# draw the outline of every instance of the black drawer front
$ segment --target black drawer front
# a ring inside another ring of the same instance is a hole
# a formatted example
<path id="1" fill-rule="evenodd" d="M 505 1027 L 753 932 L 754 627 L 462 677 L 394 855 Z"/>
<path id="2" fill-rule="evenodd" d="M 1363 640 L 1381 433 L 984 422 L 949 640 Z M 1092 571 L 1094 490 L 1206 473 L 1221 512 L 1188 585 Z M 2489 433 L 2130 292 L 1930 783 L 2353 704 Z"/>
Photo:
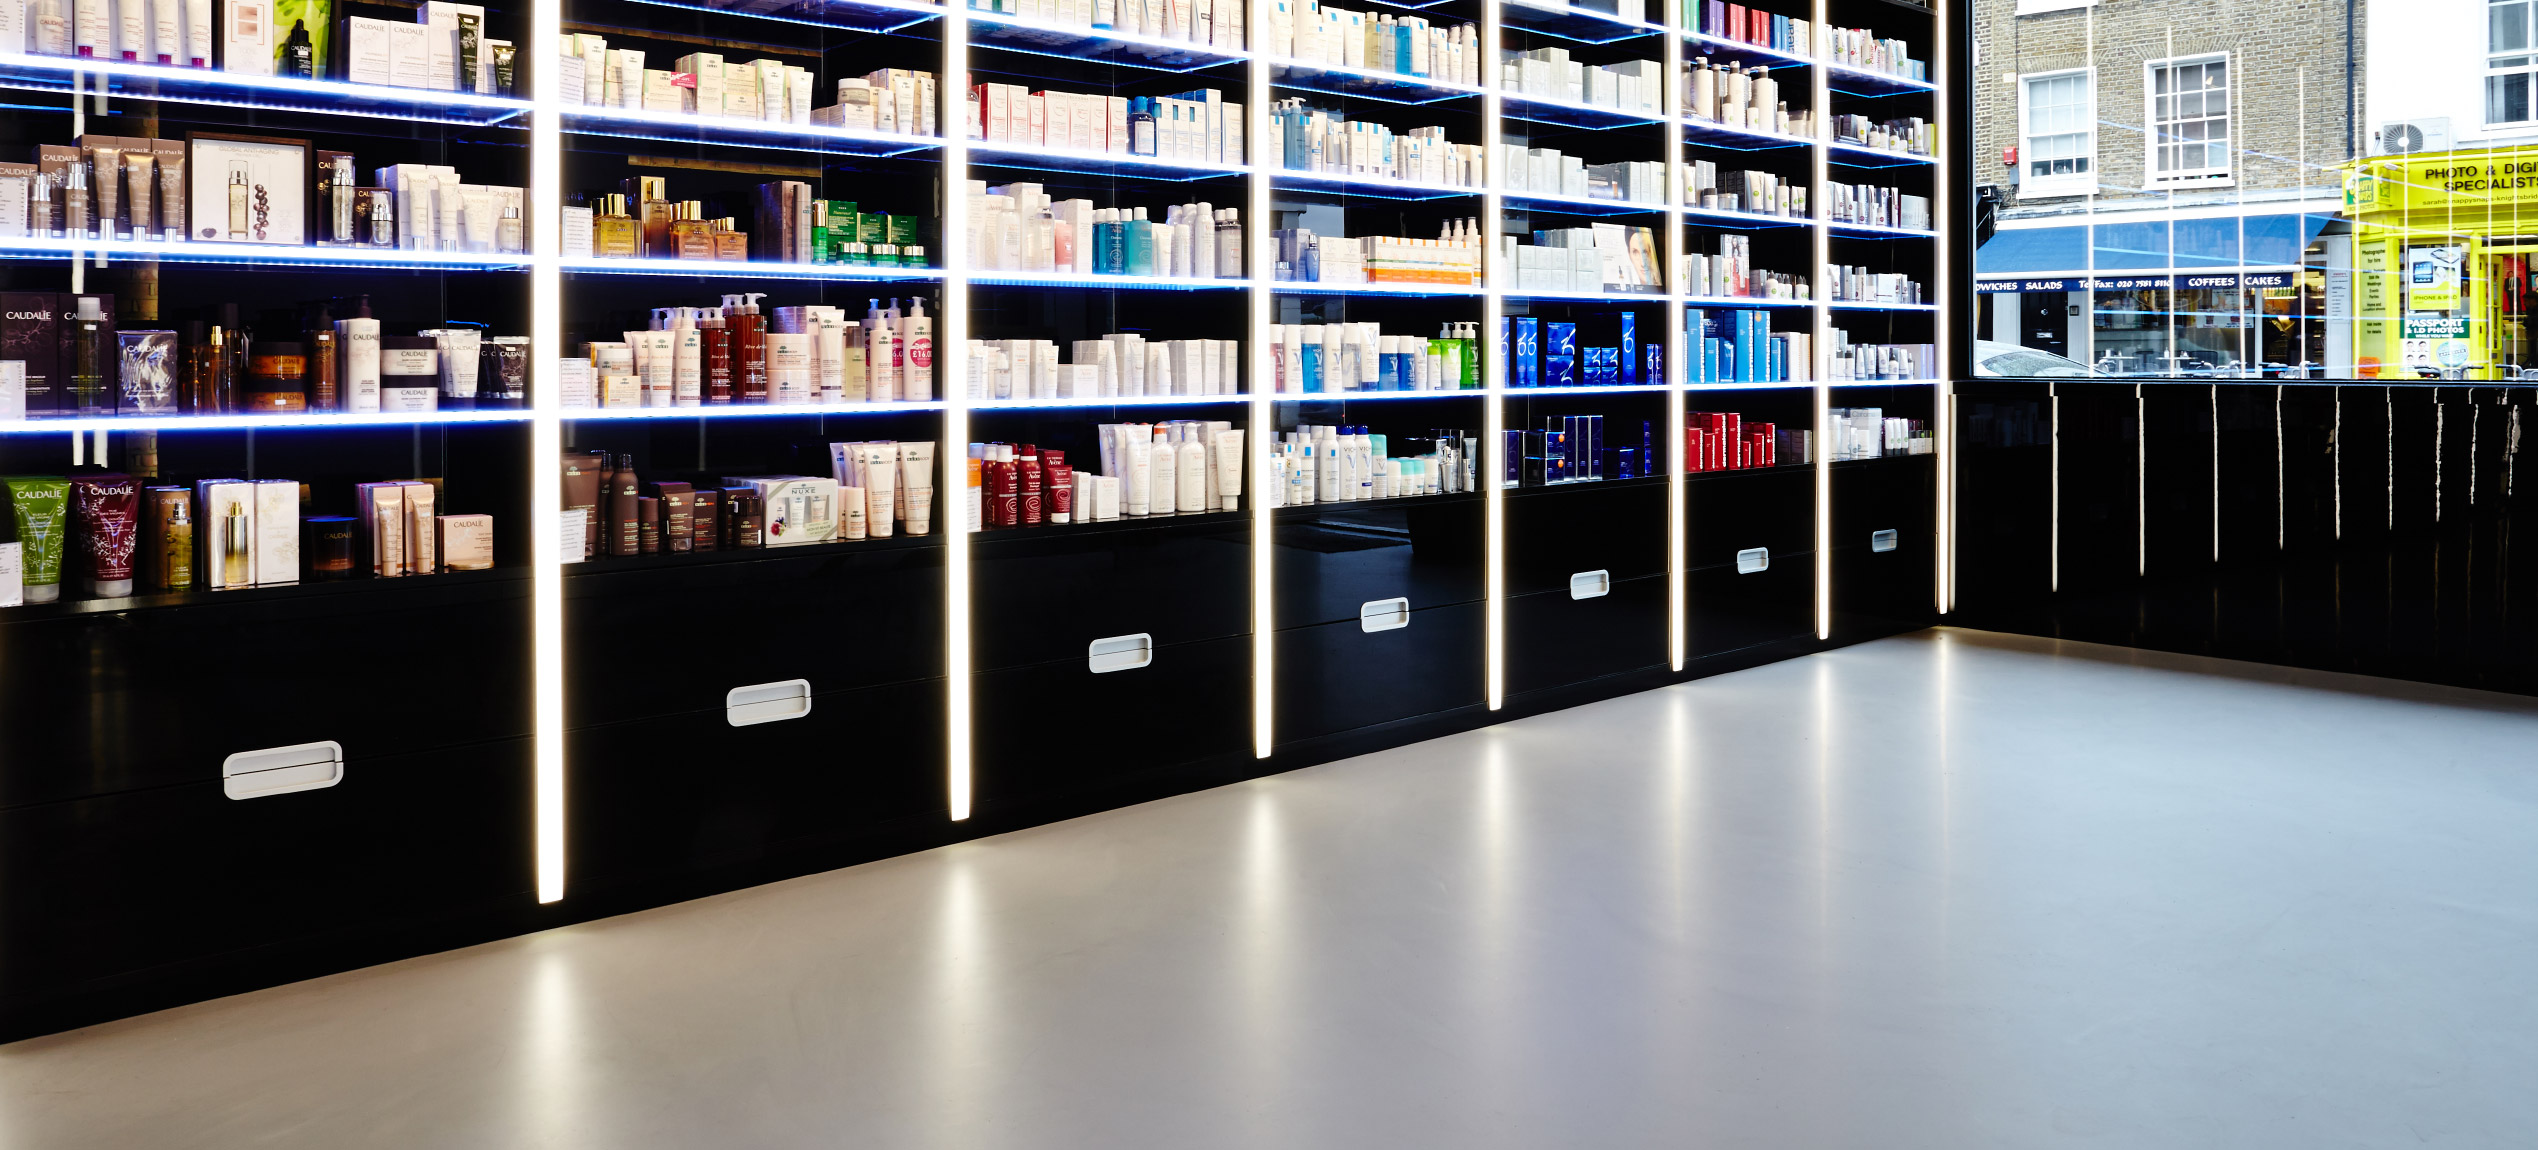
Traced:
<path id="1" fill-rule="evenodd" d="M 1814 555 L 1804 552 L 1774 556 L 1769 569 L 1754 574 L 1739 574 L 1734 566 L 1712 567 L 1691 572 L 1689 583 L 1689 646 L 1693 657 L 1729 652 L 1774 641 L 1814 636 Z"/>
<path id="2" fill-rule="evenodd" d="M 819 692 L 941 678 L 944 665 L 944 552 L 940 546 L 821 549 L 791 556 L 778 549 L 744 561 L 714 561 L 576 573 L 566 581 L 568 725 L 586 726 L 688 711 L 721 711 L 731 688 L 801 678 Z"/>
<path id="3" fill-rule="evenodd" d="M 325 740 L 340 741 L 351 754 L 420 752 L 530 734 L 529 584 L 504 572 L 493 578 L 432 575 L 344 593 L 241 591 L 236 599 L 114 613 L 51 614 L 0 627 L 0 807 L 58 801 L 146 788 L 219 781 L 223 761 L 232 753 Z"/>
<path id="4" fill-rule="evenodd" d="M 1249 635 L 1251 628 L 1251 529 L 1248 520 L 1228 519 L 1128 529 L 1090 528 L 1079 534 L 1053 528 L 1009 538 L 980 536 L 972 547 L 973 657 L 981 671 L 1081 659 L 1094 639 L 1145 632 L 1161 645 Z"/>
<path id="5" fill-rule="evenodd" d="M 1277 632 L 1275 741 L 1288 743 L 1477 704 L 1484 701 L 1485 644 L 1483 604 L 1467 603 L 1413 610 L 1408 627 L 1368 633 L 1357 619 Z"/>
<path id="6" fill-rule="evenodd" d="M 1906 542 L 1893 551 L 1877 552 L 1864 548 L 1839 549 L 1832 553 L 1832 594 L 1837 632 L 1857 627 L 1880 631 L 1930 625 L 1936 621 L 1934 597 L 1935 579 L 1934 558 L 1927 546 L 1915 547 Z"/>
<path id="7" fill-rule="evenodd" d="M 1666 658 L 1666 578 L 1659 576 L 1616 582 L 1604 596 L 1574 601 L 1566 589 L 1511 597 L 1507 603 L 1506 683 L 1511 694 L 1571 685 L 1610 675 L 1662 665 Z"/>
<path id="8" fill-rule="evenodd" d="M 1739 551 L 1767 547 L 1775 556 L 1814 549 L 1814 469 L 1804 466 L 1705 474 L 1687 479 L 1689 568 L 1731 563 Z"/>
<path id="9" fill-rule="evenodd" d="M 1480 601 L 1485 595 L 1485 509 L 1479 498 L 1457 498 L 1422 504 L 1415 501 L 1384 501 L 1277 522 L 1273 557 L 1275 625 L 1281 629 L 1356 620 L 1365 602 L 1407 597 L 1415 608 Z"/>
<path id="10" fill-rule="evenodd" d="M 199 782 L 0 811 L 0 859 L 11 879 L 0 887 L 0 993 L 14 1000 L 39 998 L 148 969 L 248 948 L 532 898 L 534 889 L 532 750 L 528 740 L 388 756 L 347 755 L 342 781 L 333 787 L 240 800 L 225 797 L 215 767 Z"/>
<path id="11" fill-rule="evenodd" d="M 1505 568 L 1510 596 L 1566 590 L 1571 575 L 1604 569 L 1617 581 L 1664 574 L 1668 535 L 1664 483 L 1635 481 L 1623 484 L 1588 483 L 1510 493 L 1507 498 Z"/>
<path id="12" fill-rule="evenodd" d="M 575 880 L 614 882 L 753 863 L 790 844 L 843 839 L 881 822 L 941 811 L 947 806 L 941 679 L 815 695 L 806 716 L 733 728 L 722 711 L 681 713 L 573 731 L 570 741 L 568 872 Z"/>
<path id="13" fill-rule="evenodd" d="M 1833 468 L 1831 545 L 1834 550 L 1870 549 L 1874 532 L 1893 529 L 1900 547 L 1928 551 L 1934 544 L 1936 484 L 1936 456 L 1909 456 Z"/>
<path id="14" fill-rule="evenodd" d="M 1147 667 L 1096 674 L 1090 671 L 1080 648 L 1073 661 L 984 672 L 973 677 L 975 796 L 981 807 L 1034 801 L 1090 789 L 1125 776 L 1248 751 L 1252 745 L 1251 640 L 1247 637 L 1158 646 Z"/>

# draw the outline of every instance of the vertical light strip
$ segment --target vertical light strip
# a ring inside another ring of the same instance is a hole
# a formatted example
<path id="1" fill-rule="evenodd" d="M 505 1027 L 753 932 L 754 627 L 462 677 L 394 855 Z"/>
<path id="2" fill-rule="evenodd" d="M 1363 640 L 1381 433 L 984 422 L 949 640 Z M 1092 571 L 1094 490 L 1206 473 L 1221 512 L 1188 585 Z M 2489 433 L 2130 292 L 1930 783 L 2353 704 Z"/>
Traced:
<path id="1" fill-rule="evenodd" d="M 2146 395 L 2142 384 L 2136 383 L 2136 519 L 2137 575 L 2146 575 L 2147 554 L 2146 533 L 2146 454 L 2147 450 L 2146 407 Z"/>
<path id="2" fill-rule="evenodd" d="M 529 44 L 543 49 L 529 68 L 532 105 L 528 187 L 532 316 L 530 475 L 534 698 L 533 709 L 534 803 L 537 898 L 540 903 L 560 902 L 565 892 L 565 788 L 564 625 L 561 589 L 563 555 L 559 540 L 561 431 L 558 363 L 563 352 L 560 255 L 561 201 L 560 70 L 552 66 L 562 24 L 561 0 L 534 0 Z"/>
<path id="3" fill-rule="evenodd" d="M 1932 44 L 1933 120 L 1936 131 L 1933 202 L 1940 207 L 1933 247 L 1936 313 L 1937 377 L 1933 385 L 1934 434 L 1936 447 L 1934 593 L 1936 614 L 1945 615 L 1954 607 L 1954 517 L 1953 450 L 1955 410 L 1953 340 L 1959 308 L 1952 262 L 1952 243 L 1958 227 L 1971 221 L 1958 218 L 1952 193 L 1954 168 L 1953 130 L 1956 95 L 1951 82 L 1951 57 L 1957 45 L 1950 0 L 1933 0 Z"/>
<path id="4" fill-rule="evenodd" d="M 2060 399 L 2057 383 L 2049 383 L 2049 590 L 2058 592 L 2061 535 L 2060 474 L 2061 445 L 2060 438 Z"/>
<path id="5" fill-rule="evenodd" d="M 1683 169 L 1685 143 L 1680 119 L 1686 98 L 1682 88 L 1683 50 L 1680 4 L 1675 4 L 1658 21 L 1668 26 L 1663 53 L 1662 103 L 1667 216 L 1660 273 L 1668 295 L 1664 309 L 1667 449 L 1667 540 L 1668 649 L 1670 670 L 1681 673 L 1688 659 L 1688 535 L 1687 483 L 1684 454 L 1686 398 L 1683 388 L 1691 341 L 1685 337 L 1686 308 L 1682 300 L 1689 287 L 1681 281 L 1685 240 Z"/>
<path id="6" fill-rule="evenodd" d="M 1829 639 L 1832 630 L 1831 511 L 1830 389 L 1829 372 L 1833 323 L 1830 305 L 1830 247 L 1829 202 L 1823 193 L 1830 183 L 1829 143 L 1832 138 L 1829 79 L 1823 30 L 1829 26 L 1828 0 L 1813 0 L 1811 29 L 1818 39 L 1808 54 L 1819 61 L 1811 68 L 1812 118 L 1815 140 L 1811 148 L 1813 264 L 1810 295 L 1814 322 L 1810 362 L 1814 379 L 1815 501 L 1814 560 L 1816 633 L 1820 641 Z"/>
<path id="7" fill-rule="evenodd" d="M 1505 678 L 1504 477 L 1505 472 L 1504 415 L 1506 366 L 1495 350 L 1505 313 L 1503 297 L 1511 273 L 1499 264 L 1503 219 L 1502 26 L 1500 0 L 1482 0 L 1483 201 L 1480 231 L 1484 288 L 1481 342 L 1484 348 L 1483 475 L 1485 518 L 1485 698 L 1490 711 L 1503 707 Z"/>
<path id="8" fill-rule="evenodd" d="M 1244 138 L 1252 171 L 1247 179 L 1245 273 L 1249 279 L 1246 366 L 1251 390 L 1250 429 L 1246 436 L 1252 517 L 1253 697 L 1255 757 L 1271 758 L 1275 741 L 1274 513 L 1270 498 L 1274 412 L 1271 390 L 1275 377 L 1268 338 L 1276 318 L 1270 271 L 1275 268 L 1271 171 L 1282 161 L 1269 147 L 1272 110 L 1269 66 L 1264 46 L 1272 0 L 1244 0 L 1248 5 L 1247 38 L 1264 43 L 1263 51 L 1246 45 Z"/>
<path id="9" fill-rule="evenodd" d="M 942 483 L 952 499 L 937 498 L 938 507 L 950 504 L 950 514 L 937 517 L 949 525 L 945 538 L 946 798 L 951 821 L 969 819 L 974 802 L 969 492 L 968 488 L 970 299 L 969 295 L 970 243 L 968 183 L 968 0 L 949 0 L 940 19 L 942 81 L 936 87 L 943 104 L 940 111 L 943 277 L 936 355 L 944 409 L 943 442 L 937 454 L 946 467 Z"/>

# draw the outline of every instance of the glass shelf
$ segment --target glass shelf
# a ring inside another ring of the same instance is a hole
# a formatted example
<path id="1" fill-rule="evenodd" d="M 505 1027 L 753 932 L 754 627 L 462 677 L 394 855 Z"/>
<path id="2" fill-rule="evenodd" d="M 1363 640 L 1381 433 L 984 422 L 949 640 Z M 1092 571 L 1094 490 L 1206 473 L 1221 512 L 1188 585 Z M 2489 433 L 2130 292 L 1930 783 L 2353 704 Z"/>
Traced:
<path id="1" fill-rule="evenodd" d="M 1281 169 L 1271 173 L 1273 188 L 1282 184 L 1288 188 L 1365 198 L 1416 201 L 1484 195 L 1482 188 L 1419 183 L 1378 177 Z"/>
<path id="2" fill-rule="evenodd" d="M 1686 53 L 1687 58 L 1699 56 L 1734 59 L 1750 64 L 1760 64 L 1771 67 L 1808 68 L 1814 65 L 1814 60 L 1806 55 L 1787 52 L 1711 34 L 1688 31 L 1682 34 L 1690 47 Z"/>
<path id="3" fill-rule="evenodd" d="M 1181 183 L 1246 175 L 1253 171 L 1249 166 L 1183 162 L 1125 153 L 1091 152 L 972 140 L 968 146 L 974 165 L 1074 173 L 1108 174 L 1119 177 Z"/>
<path id="4" fill-rule="evenodd" d="M 569 257 L 558 260 L 560 270 L 573 273 L 624 275 L 683 276 L 723 278 L 858 281 L 941 280 L 944 274 L 940 268 L 887 268 L 777 261 L 726 261 L 585 257 Z"/>
<path id="5" fill-rule="evenodd" d="M 1722 226 L 1782 227 L 1811 227 L 1815 221 L 1809 217 L 1785 216 L 1717 209 L 1688 207 L 1683 210 L 1688 220 L 1696 224 L 1716 224 Z"/>
<path id="6" fill-rule="evenodd" d="M 1434 399 L 1483 398 L 1491 394 L 1488 389 L 1445 389 L 1424 391 L 1402 390 L 1389 391 L 1285 392 L 1272 393 L 1271 400 L 1280 403 L 1384 401 Z"/>
<path id="7" fill-rule="evenodd" d="M 1625 20 L 1617 16 L 1565 5 L 1540 5 L 1509 0 L 1500 7 L 1502 23 L 1509 28 L 1589 44 L 1607 44 L 1635 38 L 1665 34 L 1666 28 L 1659 24 Z"/>
<path id="8" fill-rule="evenodd" d="M 1411 105 L 1421 105 L 1484 95 L 1483 89 L 1402 74 L 1288 59 L 1271 59 L 1272 82 L 1276 86 Z"/>
<path id="9" fill-rule="evenodd" d="M 1574 215 L 1615 216 L 1666 212 L 1667 208 L 1662 202 L 1650 203 L 1586 197 L 1575 197 L 1529 192 L 1510 191 L 1502 194 L 1502 202 L 1506 209 L 1555 212 Z"/>
<path id="10" fill-rule="evenodd" d="M 1187 291 L 1248 289 L 1252 281 L 1237 278 L 1207 279 L 1155 276 L 1095 275 L 1056 272 L 986 269 L 973 271 L 969 277 L 970 283 L 993 286 L 1024 286 L 1102 290 L 1176 290 Z"/>
<path id="11" fill-rule="evenodd" d="M 0 434 L 36 434 L 85 431 L 182 430 L 221 430 L 295 428 L 356 428 L 529 422 L 534 414 L 524 409 L 395 413 L 256 413 L 89 416 L 0 421 Z"/>
<path id="12" fill-rule="evenodd" d="M 1510 91 L 1502 94 L 1502 106 L 1507 116 L 1518 120 L 1563 127 L 1594 129 L 1665 123 L 1672 118 L 1662 112 L 1637 112 L 1614 107 L 1585 104 Z"/>
<path id="13" fill-rule="evenodd" d="M 284 77 L 241 75 L 216 70 L 0 53 L 0 88 L 69 93 L 77 77 L 85 76 L 84 86 L 93 93 L 101 83 L 110 96 L 254 109 L 481 126 L 504 124 L 526 115 L 532 105 L 526 100 L 435 90 Z"/>
<path id="14" fill-rule="evenodd" d="M 71 258 L 74 254 L 122 259 L 248 267 L 313 268 L 355 268 L 383 270 L 506 271 L 524 268 L 532 258 L 522 253 L 461 253 L 361 247 L 302 246 L 222 242 L 173 242 L 80 240 L 27 237 L 0 238 L 0 259 Z"/>
<path id="15" fill-rule="evenodd" d="M 1117 396 L 1062 398 L 973 399 L 966 405 L 973 411 L 1068 409 L 1090 409 L 1147 406 L 1215 406 L 1248 404 L 1253 396 L 1238 393 L 1233 394 L 1150 396 Z"/>
<path id="16" fill-rule="evenodd" d="M 1670 390 L 1670 386 L 1662 383 L 1642 384 L 1579 385 L 1559 387 L 1509 387 L 1502 394 L 1510 399 L 1543 395 L 1646 393 L 1662 393 Z"/>
<path id="17" fill-rule="evenodd" d="M 685 2 L 681 0 L 634 0 L 647 5 L 742 16 L 762 20 L 875 33 L 895 32 L 940 17 L 941 6 L 912 0 L 803 0 L 797 2 L 713 4 Z"/>
<path id="18" fill-rule="evenodd" d="M 871 133 L 813 125 L 574 104 L 561 110 L 561 128 L 568 133 L 673 142 L 814 152 L 823 154 L 886 157 L 939 149 L 941 140 L 932 137 Z"/>
<path id="19" fill-rule="evenodd" d="M 1685 296 L 1680 299 L 1687 307 L 1728 309 L 1773 308 L 1811 308 L 1814 304 L 1811 300 L 1740 297 Z"/>
<path id="20" fill-rule="evenodd" d="M 973 9 L 969 12 L 973 44 L 982 47 L 1175 73 L 1185 73 L 1246 60 L 1249 55 L 1242 50 L 1081 26 L 1056 25 Z"/>
<path id="21" fill-rule="evenodd" d="M 1883 239 L 1921 239 L 1936 238 L 1936 232 L 1848 222 L 1834 222 L 1828 226 L 1833 235 L 1846 238 Z"/>
<path id="22" fill-rule="evenodd" d="M 1755 131 L 1695 117 L 1686 117 L 1679 120 L 1687 140 L 1693 143 L 1730 150 L 1758 151 L 1814 146 L 1818 141 L 1807 137 Z"/>
<path id="23" fill-rule="evenodd" d="M 833 405 L 732 404 L 688 407 L 646 408 L 565 408 L 560 411 L 561 419 L 577 421 L 602 421 L 754 418 L 800 416 L 838 416 L 941 411 L 945 405 L 940 401 L 898 401 L 894 402 Z"/>
<path id="24" fill-rule="evenodd" d="M 1351 295 L 1379 296 L 1390 295 L 1433 295 L 1478 297 L 1487 294 L 1483 288 L 1476 286 L 1414 283 L 1325 283 L 1313 281 L 1276 281 L 1271 286 L 1274 291 L 1286 294 L 1346 296 Z"/>
<path id="25" fill-rule="evenodd" d="M 1872 148 L 1862 145 L 1840 142 L 1828 143 L 1829 162 L 1845 167 L 1875 169 L 1935 164 L 1935 157 Z"/>
<path id="26" fill-rule="evenodd" d="M 1937 90 L 1933 83 L 1904 76 L 1855 68 L 1838 64 L 1825 64 L 1830 90 L 1844 95 L 1874 97 L 1927 93 Z"/>
<path id="27" fill-rule="evenodd" d="M 1832 310 L 1879 312 L 1933 312 L 1937 310 L 1937 304 L 1880 303 L 1860 301 L 1834 300 L 1827 303 Z"/>
<path id="28" fill-rule="evenodd" d="M 1942 381 L 1928 378 L 1894 378 L 1890 379 L 1843 379 L 1827 381 L 1829 387 L 1892 386 L 1932 386 Z"/>
<path id="29" fill-rule="evenodd" d="M 1558 302 L 1647 303 L 1667 303 L 1673 297 L 1662 292 L 1567 291 L 1557 290 L 1510 289 L 1502 293 L 1503 298 L 1513 301 L 1536 300 Z"/>

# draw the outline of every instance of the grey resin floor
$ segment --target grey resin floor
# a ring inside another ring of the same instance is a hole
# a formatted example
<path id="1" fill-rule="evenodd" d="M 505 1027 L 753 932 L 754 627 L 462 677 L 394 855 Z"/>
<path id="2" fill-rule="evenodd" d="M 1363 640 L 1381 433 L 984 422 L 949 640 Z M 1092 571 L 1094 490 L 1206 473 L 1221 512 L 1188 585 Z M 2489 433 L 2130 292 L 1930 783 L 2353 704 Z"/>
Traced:
<path id="1" fill-rule="evenodd" d="M 2370 1147 L 2538 1145 L 2538 705 L 2519 700 L 1963 632 L 1932 631 L 1001 838 L 0 1048 L 0 1147 L 1011 1147 L 1015 1148 L 1670 1147 Z"/>

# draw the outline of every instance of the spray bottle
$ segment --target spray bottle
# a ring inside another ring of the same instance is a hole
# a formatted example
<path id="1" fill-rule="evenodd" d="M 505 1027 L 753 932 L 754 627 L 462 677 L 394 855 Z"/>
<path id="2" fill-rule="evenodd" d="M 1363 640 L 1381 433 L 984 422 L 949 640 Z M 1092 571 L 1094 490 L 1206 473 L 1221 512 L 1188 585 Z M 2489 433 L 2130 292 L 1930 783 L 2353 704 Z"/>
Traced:
<path id="1" fill-rule="evenodd" d="M 926 402 L 934 398 L 934 344 L 932 319 L 922 311 L 922 298 L 910 298 L 908 315 L 898 321 L 896 335 L 903 367 L 900 382 L 901 397 L 907 401 Z"/>
<path id="2" fill-rule="evenodd" d="M 881 307 L 878 299 L 869 299 L 865 322 L 869 399 L 873 402 L 894 402 L 899 399 L 900 359 L 896 329 Z"/>

